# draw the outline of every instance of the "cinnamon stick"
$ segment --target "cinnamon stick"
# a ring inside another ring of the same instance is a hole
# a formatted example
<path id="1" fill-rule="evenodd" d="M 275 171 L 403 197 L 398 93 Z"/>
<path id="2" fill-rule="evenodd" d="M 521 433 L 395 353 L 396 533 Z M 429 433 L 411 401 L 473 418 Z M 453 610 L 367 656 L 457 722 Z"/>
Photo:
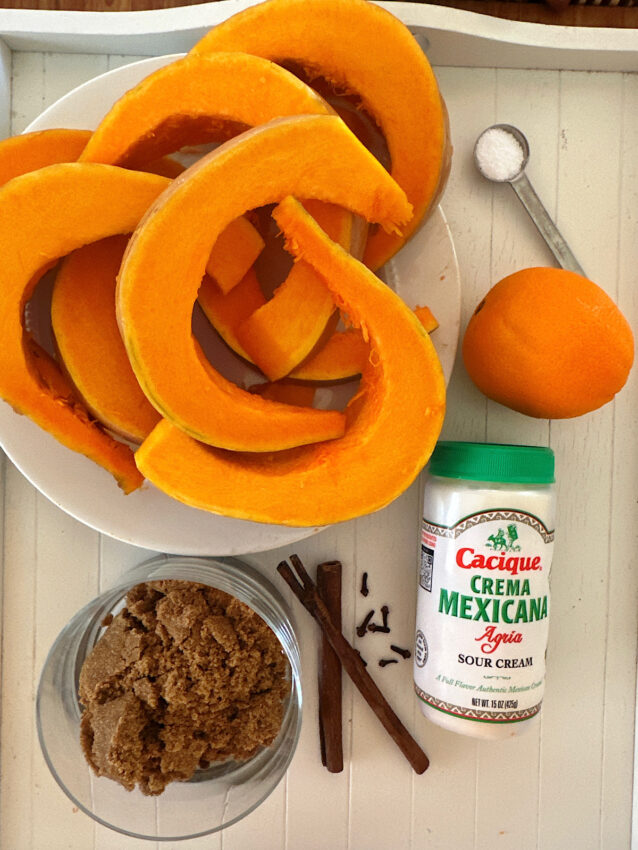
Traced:
<path id="1" fill-rule="evenodd" d="M 289 586 L 294 594 L 318 623 L 351 679 L 368 703 L 388 733 L 416 772 L 420 774 L 426 770 L 429 764 L 427 756 L 412 737 L 389 705 L 382 693 L 363 665 L 358 654 L 334 624 L 313 582 L 298 556 L 291 554 L 290 559 L 301 581 L 297 578 L 290 565 L 283 560 L 276 569 Z"/>
<path id="2" fill-rule="evenodd" d="M 337 773 L 343 771 L 342 726 L 342 670 L 339 658 L 331 646 L 324 633 L 322 633 L 319 678 L 319 730 L 322 762 L 329 772 Z M 341 586 L 342 566 L 339 561 L 330 561 L 319 564 L 317 568 L 317 590 L 336 628 L 341 629 Z"/>

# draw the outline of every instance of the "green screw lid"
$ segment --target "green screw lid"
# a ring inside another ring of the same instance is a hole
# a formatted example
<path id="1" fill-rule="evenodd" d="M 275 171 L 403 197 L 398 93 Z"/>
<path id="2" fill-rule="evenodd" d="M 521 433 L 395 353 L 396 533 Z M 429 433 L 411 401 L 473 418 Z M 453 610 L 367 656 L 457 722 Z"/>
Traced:
<path id="1" fill-rule="evenodd" d="M 554 482 L 554 452 L 546 447 L 523 446 L 501 444 L 441 441 L 436 445 L 430 461 L 430 474 L 443 477 L 495 482 L 549 484 Z"/>

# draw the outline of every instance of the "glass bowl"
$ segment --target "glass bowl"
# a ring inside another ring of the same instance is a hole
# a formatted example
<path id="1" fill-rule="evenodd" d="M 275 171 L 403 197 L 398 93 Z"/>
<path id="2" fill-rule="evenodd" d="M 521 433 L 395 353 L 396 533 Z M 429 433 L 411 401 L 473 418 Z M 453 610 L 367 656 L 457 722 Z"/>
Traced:
<path id="1" fill-rule="evenodd" d="M 158 556 L 139 565 L 127 573 L 119 585 L 103 593 L 77 613 L 58 636 L 46 659 L 39 683 L 36 705 L 37 732 L 44 757 L 54 778 L 74 804 L 101 824 L 129 836 L 154 840 L 175 840 L 198 837 L 221 830 L 249 814 L 271 793 L 285 773 L 296 749 L 301 726 L 302 702 L 299 646 L 290 614 L 275 588 L 253 567 L 234 558 L 206 558 Z M 84 661 L 104 630 L 103 621 L 106 616 L 119 610 L 128 591 L 137 584 L 160 579 L 172 579 L 206 584 L 232 595 L 252 608 L 276 634 L 289 661 L 291 685 L 279 734 L 273 743 L 245 762 L 226 761 L 196 772 L 189 781 L 170 783 L 160 796 L 144 796 L 139 789 L 129 791 L 110 778 L 97 776 L 87 763 L 80 742 L 80 722 L 83 709 L 78 698 L 79 675 Z"/>

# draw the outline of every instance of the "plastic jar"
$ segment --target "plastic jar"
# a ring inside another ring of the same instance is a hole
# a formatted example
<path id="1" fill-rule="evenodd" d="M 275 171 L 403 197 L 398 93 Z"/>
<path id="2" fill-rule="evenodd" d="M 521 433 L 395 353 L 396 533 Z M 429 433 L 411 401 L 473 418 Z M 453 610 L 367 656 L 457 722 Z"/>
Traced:
<path id="1" fill-rule="evenodd" d="M 538 719 L 543 695 L 549 615 L 549 582 L 554 536 L 555 500 L 553 451 L 543 447 L 455 442 L 439 442 L 432 456 L 425 485 L 418 585 L 414 669 L 415 690 L 424 715 L 445 729 L 481 738 L 498 739 L 520 734 Z"/>

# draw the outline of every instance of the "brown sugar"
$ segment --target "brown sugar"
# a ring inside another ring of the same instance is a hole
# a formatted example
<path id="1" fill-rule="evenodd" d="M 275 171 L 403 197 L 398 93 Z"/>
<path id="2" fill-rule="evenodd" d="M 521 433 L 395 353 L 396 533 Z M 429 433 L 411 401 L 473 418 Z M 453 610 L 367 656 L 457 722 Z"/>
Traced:
<path id="1" fill-rule="evenodd" d="M 131 791 L 136 785 L 147 795 L 159 795 L 170 781 L 189 779 L 197 769 L 228 758 L 243 762 L 274 740 L 280 728 L 289 687 L 289 664 L 276 635 L 251 608 L 224 592 L 199 584 L 181 581 L 160 581 L 137 585 L 126 596 L 126 607 L 109 621 L 107 628 L 82 666 L 78 693 L 85 709 L 81 721 L 81 743 L 88 762 L 98 775 L 112 778 Z"/>

